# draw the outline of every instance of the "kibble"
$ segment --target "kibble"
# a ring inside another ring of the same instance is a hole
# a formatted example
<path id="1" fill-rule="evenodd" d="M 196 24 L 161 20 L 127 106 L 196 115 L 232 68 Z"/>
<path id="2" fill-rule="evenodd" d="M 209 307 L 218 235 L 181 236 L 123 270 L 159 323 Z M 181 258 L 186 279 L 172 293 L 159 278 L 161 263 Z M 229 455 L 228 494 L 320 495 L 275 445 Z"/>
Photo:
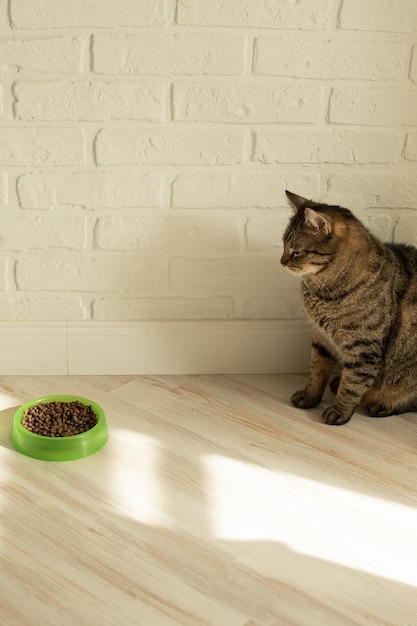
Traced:
<path id="1" fill-rule="evenodd" d="M 61 400 L 47 403 L 41 403 L 25 410 L 21 423 L 24 428 L 29 431 L 42 436 L 51 437 L 65 437 L 79 434 L 87 431 L 94 427 L 97 423 L 97 418 L 91 406 L 77 401 L 62 402 Z"/>

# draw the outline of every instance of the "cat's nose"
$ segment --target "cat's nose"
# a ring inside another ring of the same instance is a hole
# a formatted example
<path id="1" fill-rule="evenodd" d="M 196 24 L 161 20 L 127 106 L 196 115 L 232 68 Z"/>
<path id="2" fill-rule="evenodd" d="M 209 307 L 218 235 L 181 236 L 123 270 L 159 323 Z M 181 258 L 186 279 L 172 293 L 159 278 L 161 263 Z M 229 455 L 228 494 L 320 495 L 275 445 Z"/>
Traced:
<path id="1" fill-rule="evenodd" d="M 280 260 L 280 263 L 285 267 L 288 263 L 290 257 L 289 254 L 284 252 Z"/>

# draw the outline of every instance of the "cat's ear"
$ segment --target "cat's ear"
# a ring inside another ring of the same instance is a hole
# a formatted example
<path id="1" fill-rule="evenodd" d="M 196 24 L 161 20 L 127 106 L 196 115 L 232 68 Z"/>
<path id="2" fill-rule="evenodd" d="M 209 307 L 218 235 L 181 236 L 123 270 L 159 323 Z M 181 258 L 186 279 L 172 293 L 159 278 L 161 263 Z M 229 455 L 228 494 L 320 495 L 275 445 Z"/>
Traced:
<path id="1" fill-rule="evenodd" d="M 307 199 L 303 197 L 286 190 L 285 192 L 288 198 L 297 212 L 301 208 L 305 207 L 306 203 L 307 204 L 311 202 Z"/>
<path id="2" fill-rule="evenodd" d="M 310 208 L 308 206 L 305 210 L 305 222 L 316 230 L 318 234 L 326 235 L 331 232 L 331 225 L 329 221 L 322 215 Z"/>

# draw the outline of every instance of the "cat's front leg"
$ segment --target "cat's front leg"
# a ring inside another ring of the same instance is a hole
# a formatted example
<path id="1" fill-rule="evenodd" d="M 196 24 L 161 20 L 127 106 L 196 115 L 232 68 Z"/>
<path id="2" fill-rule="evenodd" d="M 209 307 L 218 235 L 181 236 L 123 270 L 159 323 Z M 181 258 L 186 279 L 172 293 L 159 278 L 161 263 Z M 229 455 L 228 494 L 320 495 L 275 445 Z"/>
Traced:
<path id="1" fill-rule="evenodd" d="M 317 340 L 313 339 L 310 356 L 309 379 L 307 386 L 302 390 L 297 391 L 291 398 L 292 403 L 298 408 L 304 408 L 306 409 L 315 407 L 320 402 L 331 374 L 335 366 L 335 360 L 325 347 Z"/>
<path id="2" fill-rule="evenodd" d="M 347 368 L 343 369 L 334 404 L 326 409 L 323 414 L 323 418 L 326 424 L 333 425 L 342 425 L 348 422 L 359 404 L 362 397 L 372 384 L 377 374 L 378 369 L 373 363 L 371 367 L 370 365 L 359 368 L 349 369 Z"/>

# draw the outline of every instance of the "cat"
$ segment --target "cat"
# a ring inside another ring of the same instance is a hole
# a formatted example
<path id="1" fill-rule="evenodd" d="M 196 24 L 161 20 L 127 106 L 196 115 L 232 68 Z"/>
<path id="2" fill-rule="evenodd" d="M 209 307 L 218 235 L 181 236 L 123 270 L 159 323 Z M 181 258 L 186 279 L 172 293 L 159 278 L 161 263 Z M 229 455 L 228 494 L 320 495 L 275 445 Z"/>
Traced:
<path id="1" fill-rule="evenodd" d="M 417 409 L 417 248 L 408 245 L 380 242 L 348 209 L 314 202 L 293 193 L 285 191 L 295 211 L 283 235 L 284 251 L 280 262 L 287 270 L 301 277 L 302 300 L 313 331 L 308 384 L 304 389 L 296 392 L 290 400 L 298 408 L 312 408 L 319 404 L 329 381 L 338 369 L 340 373 L 330 385 L 336 395 L 333 405 L 325 409 L 323 417 L 326 424 L 341 425 L 349 421 L 359 404 L 363 404 L 372 417 L 381 417 Z"/>

